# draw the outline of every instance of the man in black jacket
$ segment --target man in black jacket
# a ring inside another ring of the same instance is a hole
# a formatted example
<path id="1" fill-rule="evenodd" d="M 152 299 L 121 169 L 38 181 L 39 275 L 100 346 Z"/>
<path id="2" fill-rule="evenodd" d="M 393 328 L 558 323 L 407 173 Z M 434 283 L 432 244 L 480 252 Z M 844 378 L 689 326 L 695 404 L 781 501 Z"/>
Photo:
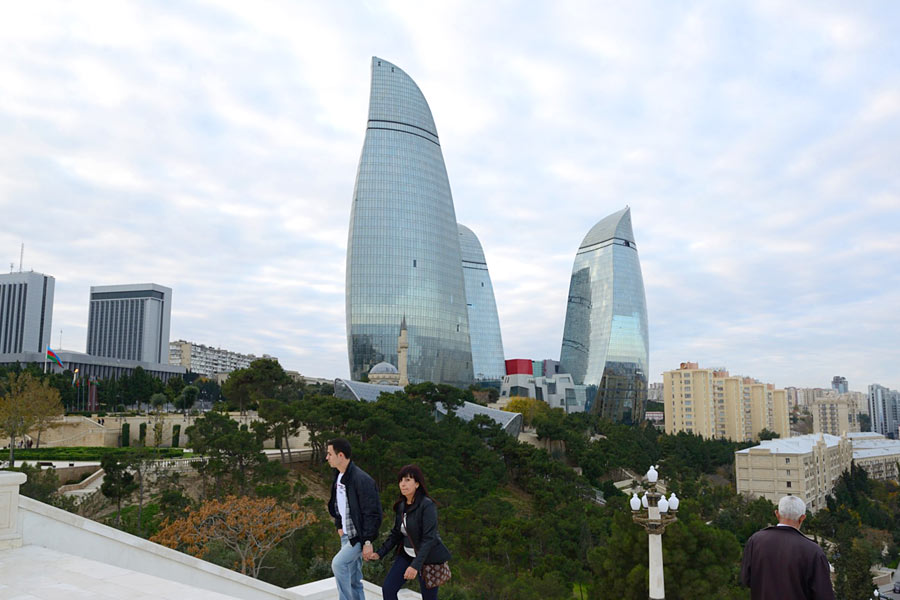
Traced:
<path id="1" fill-rule="evenodd" d="M 332 560 L 332 568 L 337 585 L 340 600 L 366 600 L 362 582 L 362 557 L 372 553 L 372 541 L 377 538 L 382 518 L 382 510 L 377 486 L 371 477 L 351 461 L 351 446 L 347 440 L 338 438 L 328 442 L 326 460 L 336 471 L 328 506 L 329 513 L 334 519 L 341 542 L 341 549 Z"/>
<path id="2" fill-rule="evenodd" d="M 769 527 L 754 534 L 746 543 L 743 554 L 741 576 L 743 584 L 751 587 L 751 600 L 834 600 L 834 594 L 830 578 L 830 566 L 822 549 L 798 530 L 805 517 L 806 504 L 798 496 L 785 496 L 780 500 L 775 514 L 779 522 L 777 526 Z"/>

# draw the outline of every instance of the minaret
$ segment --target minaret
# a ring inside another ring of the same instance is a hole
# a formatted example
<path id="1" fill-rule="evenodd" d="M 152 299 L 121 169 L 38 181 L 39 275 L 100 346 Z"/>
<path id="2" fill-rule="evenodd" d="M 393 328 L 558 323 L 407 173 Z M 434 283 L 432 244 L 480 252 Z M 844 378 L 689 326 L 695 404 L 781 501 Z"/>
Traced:
<path id="1" fill-rule="evenodd" d="M 408 362 L 408 350 L 409 346 L 406 322 L 404 315 L 401 322 L 400 333 L 398 339 L 398 359 L 399 381 L 400 386 L 405 387 L 409 384 L 407 364 Z"/>

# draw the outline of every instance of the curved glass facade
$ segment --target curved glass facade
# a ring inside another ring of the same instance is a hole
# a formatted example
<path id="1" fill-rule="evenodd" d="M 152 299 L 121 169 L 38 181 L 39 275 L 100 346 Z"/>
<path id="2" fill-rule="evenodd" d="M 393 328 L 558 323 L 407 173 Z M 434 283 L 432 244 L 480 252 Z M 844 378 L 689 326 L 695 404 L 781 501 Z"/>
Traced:
<path id="1" fill-rule="evenodd" d="M 584 239 L 575 257 L 570 286 L 560 359 L 563 370 L 572 374 L 576 384 L 584 384 L 587 389 L 586 409 L 616 421 L 629 423 L 643 420 L 646 401 L 649 360 L 649 340 L 647 310 L 642 276 L 631 223 L 630 209 L 626 208 L 603 219 L 593 227 Z"/>
<path id="2" fill-rule="evenodd" d="M 476 235 L 464 225 L 458 224 L 460 250 L 464 277 L 469 323 L 474 376 L 476 380 L 500 380 L 506 374 L 500 326 L 494 294 L 488 269 L 482 247 Z"/>
<path id="3" fill-rule="evenodd" d="M 406 318 L 409 340 L 408 371 L 410 382 L 432 381 L 467 386 L 473 379 L 472 357 L 465 289 L 456 219 L 447 173 L 431 111 L 419 88 L 405 72 L 387 61 L 373 57 L 368 123 L 353 194 L 348 245 L 346 281 L 346 312 L 351 379 L 358 380 L 381 360 L 397 365 L 397 344 L 401 319 Z"/>

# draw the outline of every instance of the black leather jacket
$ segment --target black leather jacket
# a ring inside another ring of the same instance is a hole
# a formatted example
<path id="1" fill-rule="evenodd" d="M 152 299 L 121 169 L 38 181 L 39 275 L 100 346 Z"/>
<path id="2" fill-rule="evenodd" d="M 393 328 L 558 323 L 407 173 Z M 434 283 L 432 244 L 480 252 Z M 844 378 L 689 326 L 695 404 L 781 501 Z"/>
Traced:
<path id="1" fill-rule="evenodd" d="M 377 551 L 381 558 L 395 546 L 400 550 L 404 544 L 404 536 L 401 531 L 403 515 L 406 510 L 406 521 L 407 533 L 412 540 L 416 555 L 410 566 L 420 572 L 423 564 L 438 564 L 450 560 L 451 554 L 440 538 L 437 529 L 437 509 L 432 499 L 426 496 L 419 496 L 407 512 L 405 500 L 398 506 L 395 523 L 387 539 Z"/>
<path id="2" fill-rule="evenodd" d="M 351 544 L 376 540 L 382 521 L 382 511 L 379 494 L 375 483 L 371 476 L 351 462 L 350 462 L 344 474 L 342 481 L 346 488 L 349 515 L 356 530 L 357 535 L 349 540 Z M 331 487 L 331 494 L 328 504 L 328 511 L 335 521 L 336 528 L 343 529 L 342 520 L 336 504 L 336 483 L 339 472 L 335 470 L 334 480 Z"/>

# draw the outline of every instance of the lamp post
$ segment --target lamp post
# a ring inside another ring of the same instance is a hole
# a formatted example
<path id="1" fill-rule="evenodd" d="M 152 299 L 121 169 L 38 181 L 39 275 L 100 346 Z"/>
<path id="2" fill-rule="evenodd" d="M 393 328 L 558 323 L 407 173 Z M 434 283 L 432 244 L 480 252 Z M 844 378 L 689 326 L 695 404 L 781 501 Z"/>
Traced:
<path id="1" fill-rule="evenodd" d="M 648 484 L 647 490 L 640 499 L 635 491 L 630 501 L 634 522 L 640 524 L 647 531 L 649 540 L 649 599 L 654 600 L 665 600 L 662 546 L 661 537 L 667 526 L 677 520 L 676 514 L 680 502 L 673 491 L 669 499 L 657 492 L 656 488 L 658 477 L 657 467 L 651 466 L 646 475 Z"/>

